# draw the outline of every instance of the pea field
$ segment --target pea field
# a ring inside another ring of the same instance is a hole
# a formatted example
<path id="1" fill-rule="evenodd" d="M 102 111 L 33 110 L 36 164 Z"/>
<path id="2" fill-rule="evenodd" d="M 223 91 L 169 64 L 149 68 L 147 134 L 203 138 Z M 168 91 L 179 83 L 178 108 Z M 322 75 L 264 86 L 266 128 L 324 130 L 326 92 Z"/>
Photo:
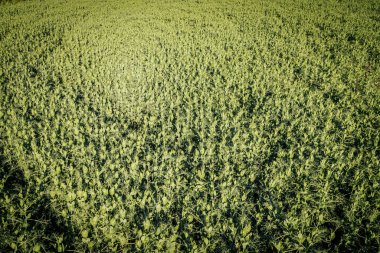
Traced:
<path id="1" fill-rule="evenodd" d="M 0 252 L 379 252 L 380 242 L 380 2 L 375 0 L 130 0 L 30 0 L 26 1 L 0 1 Z"/>

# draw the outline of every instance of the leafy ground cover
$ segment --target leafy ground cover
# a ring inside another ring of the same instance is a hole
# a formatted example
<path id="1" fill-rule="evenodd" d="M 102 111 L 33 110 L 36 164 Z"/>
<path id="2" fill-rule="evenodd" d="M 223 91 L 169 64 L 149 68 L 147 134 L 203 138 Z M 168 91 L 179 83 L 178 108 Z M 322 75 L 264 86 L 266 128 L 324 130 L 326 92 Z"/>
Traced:
<path id="1" fill-rule="evenodd" d="M 0 7 L 0 252 L 133 252 L 137 251 L 230 252 L 317 251 L 377 252 L 380 241 L 380 178 L 379 171 L 380 3 L 374 0 L 310 1 L 303 0 L 199 1 L 50 1 L 4 2 Z"/>

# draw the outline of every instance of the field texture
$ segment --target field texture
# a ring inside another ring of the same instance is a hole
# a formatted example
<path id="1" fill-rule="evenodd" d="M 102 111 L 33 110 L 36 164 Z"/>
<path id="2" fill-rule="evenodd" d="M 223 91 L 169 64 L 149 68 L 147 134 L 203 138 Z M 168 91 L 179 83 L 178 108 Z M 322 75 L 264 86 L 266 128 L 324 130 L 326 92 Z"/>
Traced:
<path id="1" fill-rule="evenodd" d="M 0 2 L 0 252 L 179 252 L 246 252 L 301 251 L 378 252 L 380 240 L 380 102 L 380 2 L 376 0 L 326 0 L 178 1 L 50 1 Z"/>

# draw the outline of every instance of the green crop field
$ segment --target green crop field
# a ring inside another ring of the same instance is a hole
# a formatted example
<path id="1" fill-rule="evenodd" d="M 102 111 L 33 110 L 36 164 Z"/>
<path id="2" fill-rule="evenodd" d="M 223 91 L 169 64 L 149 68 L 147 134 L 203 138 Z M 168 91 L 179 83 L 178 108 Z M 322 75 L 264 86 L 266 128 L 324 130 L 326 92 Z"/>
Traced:
<path id="1" fill-rule="evenodd" d="M 376 0 L 137 0 L 31 0 L 27 1 L 0 1 L 0 252 L 379 252 L 380 238 L 380 2 Z"/>

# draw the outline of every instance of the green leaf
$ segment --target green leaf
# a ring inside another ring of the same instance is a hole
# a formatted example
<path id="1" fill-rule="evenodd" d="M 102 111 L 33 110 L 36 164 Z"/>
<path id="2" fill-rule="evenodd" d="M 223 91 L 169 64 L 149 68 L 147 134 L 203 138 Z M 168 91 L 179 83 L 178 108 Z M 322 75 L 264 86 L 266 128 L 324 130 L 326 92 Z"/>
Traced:
<path id="1" fill-rule="evenodd" d="M 13 243 L 10 245 L 13 250 L 16 250 L 17 249 L 17 245 L 14 243 Z"/>
<path id="2" fill-rule="evenodd" d="M 89 231 L 85 230 L 81 232 L 81 234 L 83 238 L 87 238 L 88 236 L 88 232 Z"/>
<path id="3" fill-rule="evenodd" d="M 246 225 L 242 231 L 243 238 L 244 237 L 245 237 L 250 233 L 251 229 L 251 225 L 249 224 L 247 225 Z"/>
<path id="4" fill-rule="evenodd" d="M 144 221 L 143 225 L 145 230 L 148 230 L 150 227 L 150 222 L 148 219 Z"/>
<path id="5" fill-rule="evenodd" d="M 277 242 L 279 243 L 275 243 L 274 245 L 278 252 L 279 250 L 279 252 L 283 249 L 282 242 Z"/>
<path id="6" fill-rule="evenodd" d="M 36 244 L 33 248 L 33 252 L 40 252 L 40 248 L 41 248 L 39 244 Z"/>

